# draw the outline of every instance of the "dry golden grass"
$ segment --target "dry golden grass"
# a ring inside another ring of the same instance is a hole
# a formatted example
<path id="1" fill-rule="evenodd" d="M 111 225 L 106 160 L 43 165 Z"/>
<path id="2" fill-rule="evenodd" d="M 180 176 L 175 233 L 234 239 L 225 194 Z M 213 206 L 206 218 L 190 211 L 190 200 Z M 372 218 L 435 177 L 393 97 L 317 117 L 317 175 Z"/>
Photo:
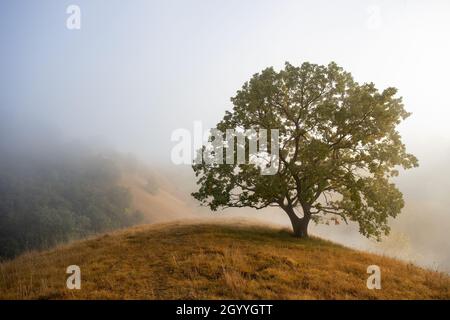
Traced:
<path id="1" fill-rule="evenodd" d="M 225 224 L 201 223 L 197 224 L 173 224 L 139 227 L 109 234 L 78 242 L 46 252 L 25 254 L 14 260 L 0 264 L 0 298 L 5 299 L 324 299 L 450 299 L 450 279 L 447 275 L 426 270 L 389 258 L 356 251 L 316 238 L 301 240 L 291 237 L 288 231 L 242 224 Z M 81 266 L 82 290 L 66 290 L 66 267 L 73 264 Z M 380 266 L 382 274 L 382 290 L 370 290 L 366 288 L 367 266 L 373 264 Z"/>
<path id="2" fill-rule="evenodd" d="M 123 171 L 120 181 L 120 185 L 128 189 L 132 195 L 132 208 L 139 211 L 143 214 L 145 222 L 158 223 L 162 223 L 179 219 L 193 218 L 199 216 L 186 204 L 186 199 L 175 190 L 170 184 L 157 181 L 155 182 L 158 186 L 154 194 L 149 193 L 145 188 L 146 180 L 141 177 L 144 175 L 139 172 L 135 173 Z"/>

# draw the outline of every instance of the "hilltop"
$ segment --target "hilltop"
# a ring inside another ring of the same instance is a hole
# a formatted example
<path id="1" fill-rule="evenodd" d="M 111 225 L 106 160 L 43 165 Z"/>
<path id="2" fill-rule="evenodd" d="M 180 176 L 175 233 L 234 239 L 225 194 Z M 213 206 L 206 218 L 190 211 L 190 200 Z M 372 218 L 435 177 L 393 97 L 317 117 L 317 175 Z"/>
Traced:
<path id="1" fill-rule="evenodd" d="M 292 237 L 288 231 L 243 223 L 173 223 L 136 227 L 103 235 L 42 252 L 27 253 L 13 260 L 0 264 L 0 298 L 53 299 L 282 299 L 450 299 L 450 279 L 447 275 L 430 271 L 390 258 L 357 251 L 317 238 L 302 240 Z M 66 285 L 66 268 L 74 263 L 81 268 L 82 285 L 81 290 L 67 290 Z M 374 264 L 380 266 L 382 274 L 382 290 L 370 290 L 366 288 L 367 266 Z"/>

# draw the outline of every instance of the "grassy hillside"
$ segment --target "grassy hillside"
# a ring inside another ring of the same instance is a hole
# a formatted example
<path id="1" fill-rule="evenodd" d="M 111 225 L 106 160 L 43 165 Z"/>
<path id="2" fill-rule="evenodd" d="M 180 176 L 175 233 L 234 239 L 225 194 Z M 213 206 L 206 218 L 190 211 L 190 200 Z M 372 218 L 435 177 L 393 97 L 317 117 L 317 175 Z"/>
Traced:
<path id="1" fill-rule="evenodd" d="M 410 299 L 414 298 L 437 299 L 450 299 L 450 278 L 446 275 L 429 271 L 385 257 L 359 252 L 319 239 L 300 240 L 292 237 L 287 231 L 261 226 L 234 223 L 220 224 L 197 223 L 193 224 L 172 224 L 138 227 L 81 241 L 46 252 L 25 254 L 11 261 L 0 264 L 0 298 L 61 299 L 136 299 L 176 299 L 180 298 L 197 299 L 373 299 Z M 82 290 L 69 290 L 65 288 L 66 279 L 65 268 L 73 264 L 81 266 Z M 380 266 L 382 274 L 382 290 L 370 290 L 366 288 L 367 266 L 373 264 Z"/>
<path id="2" fill-rule="evenodd" d="M 55 245 L 99 233 L 135 225 L 143 221 L 143 213 L 134 208 L 133 196 L 130 190 L 120 184 L 123 169 L 119 169 L 120 157 L 96 152 L 87 148 L 62 145 L 48 148 L 52 151 L 36 153 L 28 152 L 24 154 L 5 151 L 0 147 L 0 258 L 11 258 L 29 250 L 36 250 L 55 247 Z"/>
<path id="3" fill-rule="evenodd" d="M 138 170 L 133 170 L 128 167 L 123 167 L 121 171 L 120 185 L 127 189 L 130 192 L 132 200 L 131 205 L 133 209 L 143 214 L 144 221 L 151 223 L 162 223 L 184 218 L 193 218 L 199 216 L 189 206 L 186 196 L 177 191 L 171 183 L 164 181 L 164 177 L 158 173 L 150 172 L 145 167 Z M 149 179 L 153 184 L 152 189 L 148 190 Z M 144 179 L 145 176 L 150 176 L 151 178 Z"/>

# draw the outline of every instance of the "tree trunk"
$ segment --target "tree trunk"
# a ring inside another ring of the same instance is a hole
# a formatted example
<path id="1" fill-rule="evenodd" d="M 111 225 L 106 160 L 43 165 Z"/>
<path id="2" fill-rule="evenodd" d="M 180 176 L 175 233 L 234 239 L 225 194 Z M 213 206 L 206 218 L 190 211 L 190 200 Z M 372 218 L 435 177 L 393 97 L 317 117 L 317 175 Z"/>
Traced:
<path id="1" fill-rule="evenodd" d="M 300 238 L 307 238 L 308 236 L 308 226 L 310 218 L 309 214 L 305 214 L 304 217 L 300 218 L 297 216 L 292 208 L 285 209 L 290 219 L 293 228 L 294 236 Z"/>
<path id="2" fill-rule="evenodd" d="M 307 238 L 308 236 L 308 229 L 309 219 L 305 218 L 297 218 L 297 220 L 292 220 L 291 218 L 291 221 L 294 233 L 294 236 L 300 238 Z"/>

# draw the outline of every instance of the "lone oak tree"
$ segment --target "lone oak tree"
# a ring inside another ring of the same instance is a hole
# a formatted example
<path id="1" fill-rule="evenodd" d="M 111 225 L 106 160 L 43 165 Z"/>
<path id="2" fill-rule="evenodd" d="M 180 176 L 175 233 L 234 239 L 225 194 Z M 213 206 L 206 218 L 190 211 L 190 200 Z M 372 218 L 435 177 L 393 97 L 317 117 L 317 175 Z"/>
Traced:
<path id="1" fill-rule="evenodd" d="M 398 175 L 397 167 L 406 169 L 418 166 L 416 157 L 407 153 L 395 126 L 410 115 L 405 110 L 400 97 L 396 97 L 396 88 L 388 88 L 379 93 L 373 83 L 357 84 L 350 74 L 333 62 L 326 66 L 304 63 L 298 68 L 286 62 L 284 70 L 276 72 L 272 67 L 254 75 L 231 100 L 234 106 L 232 112 L 227 112 L 217 127 L 221 132 L 234 128 L 256 129 L 279 129 L 279 153 L 276 175 L 261 175 L 260 168 L 251 163 L 218 164 L 202 162 L 193 165 L 199 190 L 191 194 L 204 205 L 208 206 L 214 211 L 220 208 L 237 207 L 249 207 L 259 209 L 276 206 L 284 210 L 290 219 L 296 237 L 307 237 L 309 220 L 328 223 L 332 218 L 337 224 L 339 220 L 358 222 L 361 233 L 367 237 L 373 237 L 379 240 L 382 234 L 389 234 L 388 218 L 396 218 L 404 205 L 402 194 L 389 179 Z"/>

